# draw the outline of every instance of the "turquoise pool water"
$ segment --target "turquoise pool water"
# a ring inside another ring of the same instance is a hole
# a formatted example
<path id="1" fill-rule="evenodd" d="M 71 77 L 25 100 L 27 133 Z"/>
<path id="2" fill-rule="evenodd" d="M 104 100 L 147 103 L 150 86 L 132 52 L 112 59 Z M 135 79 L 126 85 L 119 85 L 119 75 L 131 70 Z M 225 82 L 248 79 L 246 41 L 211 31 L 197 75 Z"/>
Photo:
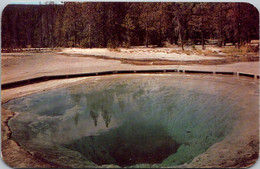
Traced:
<path id="1" fill-rule="evenodd" d="M 165 74 L 167 75 L 154 74 L 156 75 L 121 75 L 101 77 L 91 77 L 85 82 L 72 86 L 43 92 L 11 100 L 2 107 L 20 113 L 8 122 L 12 132 L 12 138 L 35 155 L 43 159 L 66 166 L 75 167 L 82 167 L 111 164 L 123 167 L 158 167 L 178 165 L 191 162 L 193 158 L 204 152 L 212 145 L 221 140 L 231 132 L 235 121 L 239 118 L 239 112 L 245 111 L 246 107 L 257 107 L 258 85 L 230 77 L 208 76 L 194 75 L 190 76 Z M 248 105 L 241 104 L 245 96 L 249 100 Z M 247 95 L 253 92 L 253 97 Z"/>

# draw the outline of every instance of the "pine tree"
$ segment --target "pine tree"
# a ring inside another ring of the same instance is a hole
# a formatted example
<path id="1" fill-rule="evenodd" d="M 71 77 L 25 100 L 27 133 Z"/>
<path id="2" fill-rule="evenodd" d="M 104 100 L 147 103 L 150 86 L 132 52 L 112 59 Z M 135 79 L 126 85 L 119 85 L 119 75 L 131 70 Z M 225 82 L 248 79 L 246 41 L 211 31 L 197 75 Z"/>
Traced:
<path id="1" fill-rule="evenodd" d="M 127 41 L 126 46 L 129 47 L 131 46 L 131 38 L 132 32 L 135 28 L 135 25 L 134 25 L 132 20 L 129 14 L 126 14 L 125 18 L 122 24 L 121 23 L 122 27 L 124 27 L 126 29 L 126 33 Z"/>
<path id="2" fill-rule="evenodd" d="M 153 15 L 153 13 L 155 9 L 155 4 L 153 3 L 142 3 L 141 10 L 142 12 L 139 19 L 139 23 L 142 29 L 143 28 L 145 31 L 145 46 L 148 47 L 150 38 L 150 32 L 154 30 L 155 30 L 154 23 L 154 19 L 155 19 Z"/>

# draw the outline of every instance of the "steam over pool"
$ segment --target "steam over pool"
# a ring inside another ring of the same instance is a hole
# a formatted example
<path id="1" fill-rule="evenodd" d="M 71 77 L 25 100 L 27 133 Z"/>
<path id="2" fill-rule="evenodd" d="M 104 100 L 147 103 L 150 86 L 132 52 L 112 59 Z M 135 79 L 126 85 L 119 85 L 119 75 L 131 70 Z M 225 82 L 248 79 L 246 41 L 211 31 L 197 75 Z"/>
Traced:
<path id="1" fill-rule="evenodd" d="M 245 111 L 245 107 L 257 107 L 258 85 L 248 83 L 238 80 L 240 84 L 228 81 L 231 77 L 209 76 L 194 75 L 190 76 L 185 75 L 155 75 L 120 75 L 95 78 L 91 78 L 84 83 L 64 88 L 39 93 L 9 101 L 2 106 L 19 114 L 8 122 L 12 131 L 12 138 L 25 148 L 32 152 L 37 156 L 52 162 L 71 167 L 81 167 L 110 164 L 122 166 L 142 167 L 149 166 L 155 167 L 172 166 L 190 162 L 195 157 L 204 152 L 213 144 L 220 141 L 232 131 L 233 125 L 241 111 Z M 248 101 L 246 105 L 242 104 L 245 96 Z M 250 93 L 257 93 L 251 97 Z"/>

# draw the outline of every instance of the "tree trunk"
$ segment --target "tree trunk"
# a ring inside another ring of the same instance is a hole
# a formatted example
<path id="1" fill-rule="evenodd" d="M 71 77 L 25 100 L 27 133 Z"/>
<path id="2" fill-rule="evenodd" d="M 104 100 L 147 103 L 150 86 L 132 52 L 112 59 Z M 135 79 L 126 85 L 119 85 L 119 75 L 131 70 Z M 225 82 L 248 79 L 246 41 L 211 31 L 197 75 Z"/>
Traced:
<path id="1" fill-rule="evenodd" d="M 223 12 L 222 3 L 221 5 L 220 8 L 221 6 L 220 11 L 220 35 L 218 45 L 220 47 L 222 47 L 223 43 Z"/>
<path id="2" fill-rule="evenodd" d="M 131 45 L 130 32 L 129 28 L 127 28 L 127 47 L 130 47 Z"/>
<path id="3" fill-rule="evenodd" d="M 17 32 L 18 28 L 17 30 L 17 18 L 18 14 L 16 9 L 14 9 L 14 16 L 12 25 L 13 35 L 13 47 L 16 48 L 18 47 L 18 43 Z"/>
<path id="4" fill-rule="evenodd" d="M 158 46 L 161 47 L 162 45 L 162 3 L 160 3 L 160 12 L 159 25 L 159 33 Z"/>
<path id="5" fill-rule="evenodd" d="M 237 45 L 238 49 L 240 49 L 241 41 L 241 10 L 240 3 L 238 3 L 238 14 L 239 16 L 237 24 L 238 29 L 238 33 L 237 37 L 238 35 L 238 39 L 237 42 L 238 40 Z"/>
<path id="6" fill-rule="evenodd" d="M 41 6 L 41 20 L 40 24 L 41 22 L 40 27 L 40 35 L 41 33 L 40 38 L 40 47 L 43 47 L 43 11 Z"/>
<path id="7" fill-rule="evenodd" d="M 31 46 L 29 47 L 33 47 L 33 32 L 32 28 L 27 28 L 26 34 L 27 36 L 27 46 L 25 47 Z"/>
<path id="8" fill-rule="evenodd" d="M 146 47 L 148 47 L 148 32 L 147 23 L 146 26 Z"/>
<path id="9" fill-rule="evenodd" d="M 202 13 L 201 9 L 200 11 L 200 15 L 202 19 L 201 23 L 202 21 L 201 26 L 201 39 L 202 41 L 201 42 L 202 46 L 202 50 L 205 50 L 205 45 L 204 32 L 204 13 Z"/>
<path id="10" fill-rule="evenodd" d="M 181 22 L 181 20 L 180 11 L 176 10 L 178 11 L 175 11 L 175 15 L 176 13 L 178 27 L 179 37 L 181 43 L 181 47 L 184 52 L 184 41 L 183 37 L 184 33 L 183 32 L 183 28 Z"/>
<path id="11" fill-rule="evenodd" d="M 184 44 L 183 35 L 183 31 L 180 21 L 179 17 L 177 18 L 178 26 L 179 33 L 179 37 L 181 44 L 182 49 L 184 52 Z"/>
<path id="12" fill-rule="evenodd" d="M 91 25 L 89 23 L 89 48 L 92 48 L 91 39 Z"/>
<path id="13" fill-rule="evenodd" d="M 75 15 L 76 9 L 76 5 L 74 2 L 73 8 L 74 12 L 73 10 L 74 18 L 73 23 L 74 31 L 73 32 L 74 36 L 73 47 L 76 47 L 77 41 L 77 37 L 76 24 L 76 13 Z"/>
<path id="14" fill-rule="evenodd" d="M 202 43 L 201 41 L 202 45 L 202 49 L 205 50 L 205 43 L 204 34 L 204 30 L 202 30 Z"/>

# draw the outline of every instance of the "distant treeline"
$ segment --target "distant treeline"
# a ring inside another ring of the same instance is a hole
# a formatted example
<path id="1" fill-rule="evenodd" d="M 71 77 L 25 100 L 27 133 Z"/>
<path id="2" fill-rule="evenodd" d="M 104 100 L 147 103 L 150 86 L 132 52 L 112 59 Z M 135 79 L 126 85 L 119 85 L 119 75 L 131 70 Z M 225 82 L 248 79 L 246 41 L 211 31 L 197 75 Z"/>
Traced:
<path id="1" fill-rule="evenodd" d="M 136 2 L 65 2 L 61 5 L 50 4 L 38 5 L 8 5 L 4 10 L 2 16 L 2 48 L 39 47 L 110 47 L 112 48 L 121 46 L 125 47 L 141 45 L 153 45 L 162 46 L 167 43 L 174 44 L 178 44 L 183 47 L 186 44 L 190 45 L 197 44 L 201 44 L 203 48 L 207 39 L 213 39 L 217 40 L 217 45 L 221 46 L 227 43 L 232 43 L 238 46 L 248 42 L 253 39 L 259 39 L 259 14 L 256 8 L 247 3 L 191 3 L 161 2 L 146 3 Z"/>

